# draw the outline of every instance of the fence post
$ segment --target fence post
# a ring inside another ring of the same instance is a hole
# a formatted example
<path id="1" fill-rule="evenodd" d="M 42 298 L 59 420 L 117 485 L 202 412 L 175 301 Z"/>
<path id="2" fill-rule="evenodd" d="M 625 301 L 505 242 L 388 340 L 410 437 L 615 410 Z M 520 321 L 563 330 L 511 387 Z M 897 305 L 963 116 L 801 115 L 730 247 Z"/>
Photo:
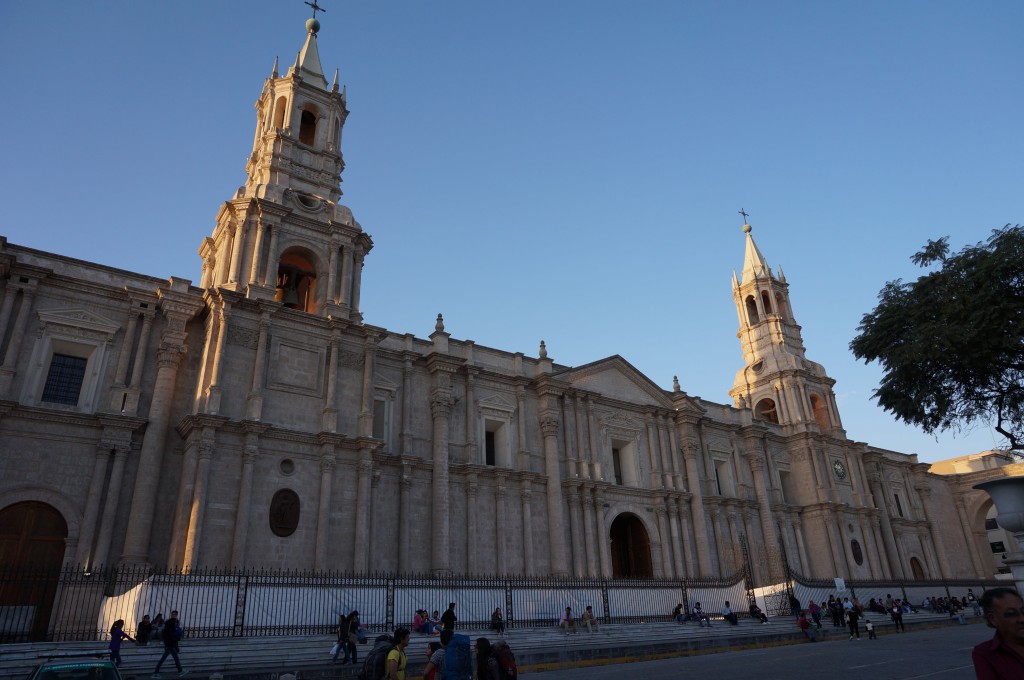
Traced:
<path id="1" fill-rule="evenodd" d="M 245 611 L 247 596 L 248 577 L 243 573 L 239 573 L 236 592 L 236 601 L 235 612 L 232 635 L 235 637 L 239 637 L 243 636 L 244 623 L 245 617 Z"/>
<path id="2" fill-rule="evenodd" d="M 505 611 L 506 627 L 512 627 L 514 619 L 513 601 L 511 581 L 505 580 Z"/>
<path id="3" fill-rule="evenodd" d="M 605 624 L 611 624 L 611 613 L 609 610 L 608 585 L 607 580 L 602 578 L 600 582 L 601 586 L 601 593 L 602 607 L 604 614 Z"/>
<path id="4" fill-rule="evenodd" d="M 394 613 L 395 603 L 395 594 L 396 582 L 394 577 L 386 578 L 386 631 L 390 631 L 394 630 L 394 623 L 395 617 Z"/>

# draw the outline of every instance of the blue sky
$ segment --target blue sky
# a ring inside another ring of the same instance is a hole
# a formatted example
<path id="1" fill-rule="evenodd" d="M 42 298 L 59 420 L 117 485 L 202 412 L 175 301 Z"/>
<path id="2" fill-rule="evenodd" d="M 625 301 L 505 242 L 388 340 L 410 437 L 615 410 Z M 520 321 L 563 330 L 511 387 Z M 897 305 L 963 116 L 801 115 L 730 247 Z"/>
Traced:
<path id="1" fill-rule="evenodd" d="M 366 322 L 426 338 L 439 311 L 453 337 L 535 356 L 542 338 L 555 362 L 576 366 L 618 353 L 665 389 L 677 374 L 685 392 L 722 403 L 742 362 L 730 282 L 744 255 L 739 208 L 748 210 L 757 243 L 771 265 L 785 272 L 809 356 L 832 375 L 849 437 L 934 460 L 983 450 L 1001 442 L 988 427 L 934 438 L 895 422 L 869 398 L 881 372 L 854 360 L 846 347 L 885 281 L 919 274 L 908 258 L 929 239 L 949 235 L 954 249 L 984 239 L 991 229 L 1024 221 L 1024 127 L 1021 123 L 1024 2 L 720 2 L 564 0 L 401 2 L 323 0 L 319 46 L 325 73 L 339 66 L 352 112 L 344 129 L 344 199 L 375 243 L 364 268 L 362 306 Z M 5 62 L 0 232 L 12 242 L 157 276 L 201 277 L 197 247 L 213 229 L 217 207 L 241 185 L 255 125 L 254 103 L 277 55 L 289 65 L 301 47 L 309 8 L 297 0 L 229 2 L 57 2 L 0 4 L 0 54 Z"/>

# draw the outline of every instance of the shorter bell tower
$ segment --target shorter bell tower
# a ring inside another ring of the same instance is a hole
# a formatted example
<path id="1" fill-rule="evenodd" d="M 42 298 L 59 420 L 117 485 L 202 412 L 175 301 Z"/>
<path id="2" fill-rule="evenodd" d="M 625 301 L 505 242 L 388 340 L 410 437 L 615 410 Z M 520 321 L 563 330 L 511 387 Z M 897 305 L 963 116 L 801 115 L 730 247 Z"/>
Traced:
<path id="1" fill-rule="evenodd" d="M 739 320 L 738 332 L 745 366 L 736 375 L 730 394 L 736 407 L 752 409 L 754 419 L 782 425 L 803 425 L 830 434 L 843 433 L 833 389 L 835 381 L 828 376 L 821 365 L 806 358 L 800 327 L 795 320 L 790 302 L 789 287 L 780 268 L 777 278 L 751 236 L 751 224 L 745 223 L 743 227 L 746 242 L 743 268 L 739 278 L 733 273 L 732 289 Z"/>
<path id="2" fill-rule="evenodd" d="M 314 17 L 306 22 L 306 39 L 292 66 L 280 75 L 277 59 L 256 103 L 256 128 L 252 151 L 246 163 L 247 180 L 221 207 L 213 235 L 205 239 L 198 252 L 203 259 L 202 288 L 231 290 L 250 299 L 273 300 L 300 312 L 361 321 L 359 306 L 362 261 L 373 245 L 349 209 L 338 202 L 342 194 L 340 186 L 344 163 L 341 149 L 343 125 L 349 113 L 344 89 L 339 90 L 337 69 L 331 85 L 323 74 L 317 41 L 321 23 Z"/>

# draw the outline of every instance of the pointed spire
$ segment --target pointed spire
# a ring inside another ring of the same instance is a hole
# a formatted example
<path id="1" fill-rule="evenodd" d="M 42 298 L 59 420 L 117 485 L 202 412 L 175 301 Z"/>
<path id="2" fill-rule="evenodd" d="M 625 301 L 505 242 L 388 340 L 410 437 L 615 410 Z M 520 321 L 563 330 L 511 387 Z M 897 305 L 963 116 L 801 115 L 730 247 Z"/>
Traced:
<path id="1" fill-rule="evenodd" d="M 302 78 L 324 90 L 329 86 L 324 76 L 318 51 L 316 34 L 320 27 L 319 21 L 312 19 L 306 23 L 308 31 L 305 42 L 296 62 L 296 71 Z"/>
<path id="2" fill-rule="evenodd" d="M 333 84 L 331 90 L 332 93 L 337 93 L 339 88 L 339 70 L 337 67 L 334 76 Z"/>
<path id="3" fill-rule="evenodd" d="M 741 276 L 741 282 L 746 283 L 753 279 L 771 276 L 770 268 L 765 259 L 757 247 L 751 235 L 752 227 L 748 224 L 743 224 L 743 230 L 746 235 L 746 245 L 744 265 Z"/>
<path id="4" fill-rule="evenodd" d="M 271 77 L 275 79 L 279 77 L 279 59 L 276 55 L 272 71 Z"/>
<path id="5" fill-rule="evenodd" d="M 781 265 L 779 267 L 779 282 L 781 283 L 785 283 L 786 279 Z"/>

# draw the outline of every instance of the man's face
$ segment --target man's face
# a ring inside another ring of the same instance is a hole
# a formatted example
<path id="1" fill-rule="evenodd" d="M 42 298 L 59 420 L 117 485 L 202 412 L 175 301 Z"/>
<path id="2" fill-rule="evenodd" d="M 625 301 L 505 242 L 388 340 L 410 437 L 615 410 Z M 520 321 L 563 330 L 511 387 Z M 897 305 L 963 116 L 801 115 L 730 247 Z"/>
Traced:
<path id="1" fill-rule="evenodd" d="M 985 615 L 988 622 L 996 629 L 999 636 L 1004 642 L 1024 645 L 1024 602 L 1020 597 L 1010 594 L 993 599 L 992 611 Z"/>

